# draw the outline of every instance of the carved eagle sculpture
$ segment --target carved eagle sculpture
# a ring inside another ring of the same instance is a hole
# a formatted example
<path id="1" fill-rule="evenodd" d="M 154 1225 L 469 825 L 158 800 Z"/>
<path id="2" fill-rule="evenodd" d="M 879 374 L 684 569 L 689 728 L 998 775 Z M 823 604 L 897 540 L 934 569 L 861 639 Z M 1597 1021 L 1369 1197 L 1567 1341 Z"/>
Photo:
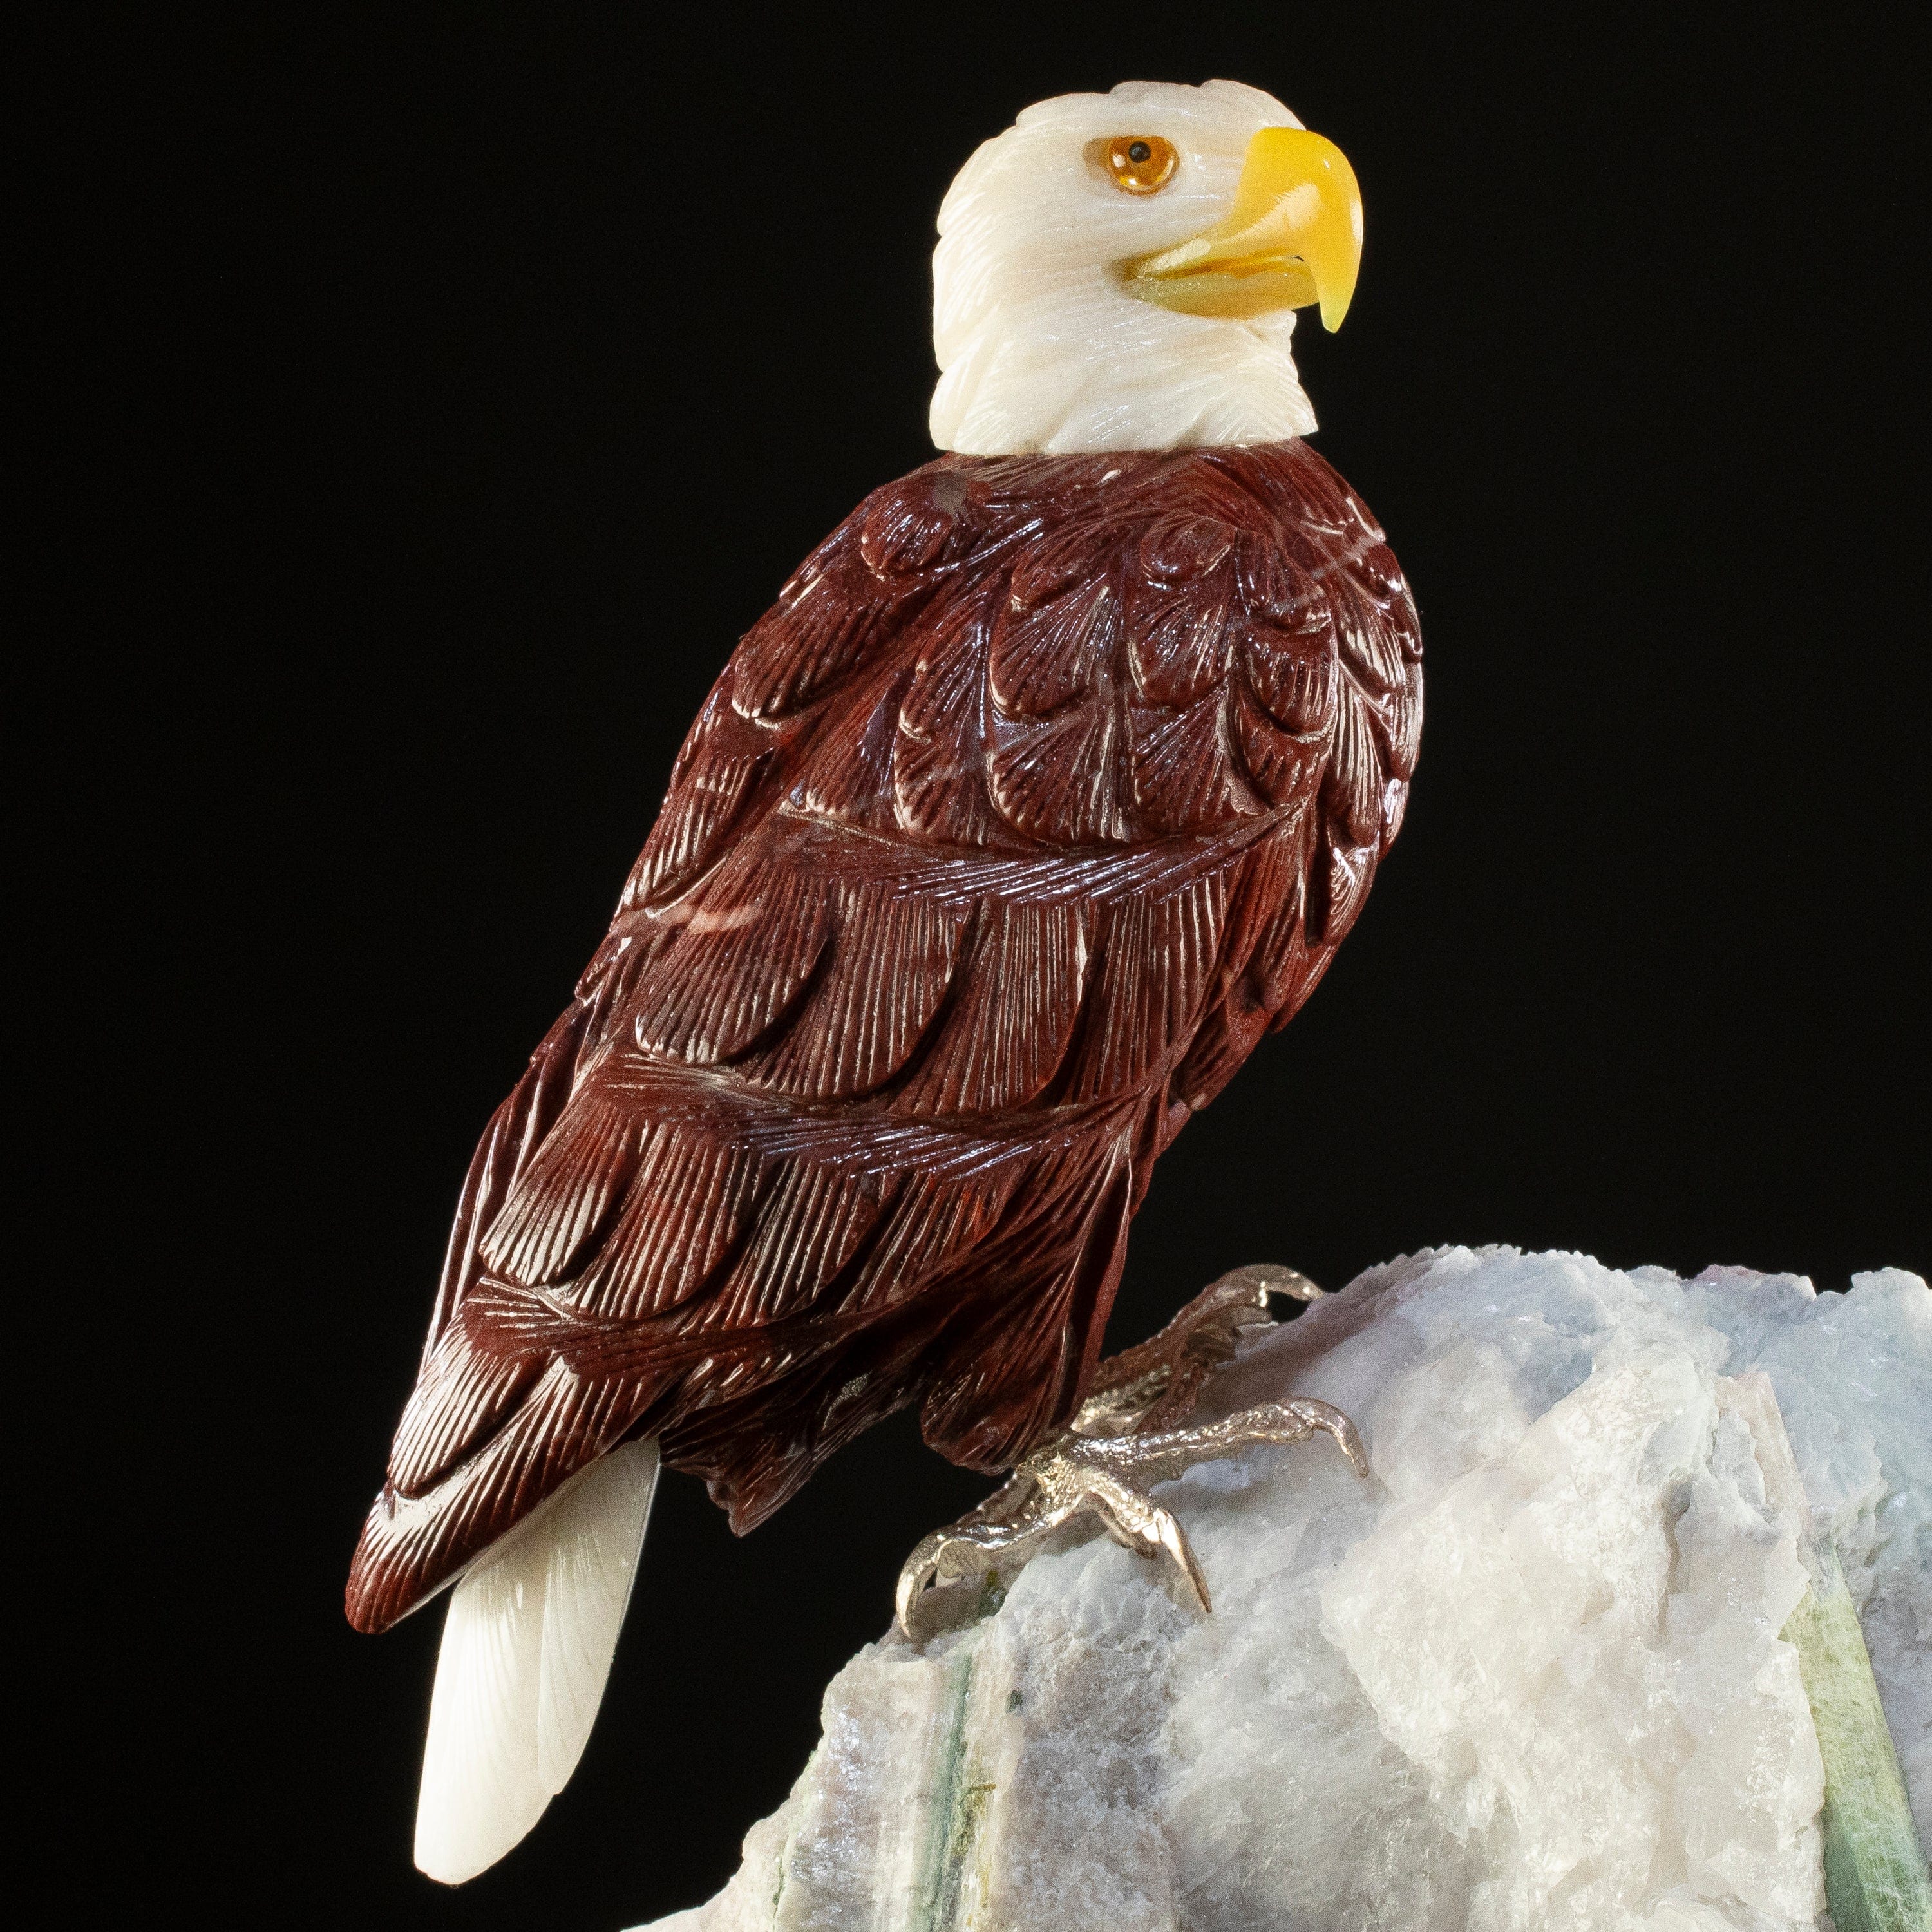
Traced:
<path id="1" fill-rule="evenodd" d="M 1196 88 L 1142 83 L 1038 105 L 969 160 L 945 202 L 935 261 L 938 460 L 872 494 L 808 559 L 733 655 L 682 746 L 661 813 L 578 992 L 488 1126 L 466 1178 L 422 1362 L 347 1586 L 351 1622 L 380 1631 L 457 1580 L 440 1662 L 417 1828 L 418 1864 L 449 1882 L 482 1870 L 525 1834 L 576 1764 L 603 1689 L 660 1463 L 701 1475 L 740 1532 L 770 1516 L 843 1443 L 890 1412 L 916 1406 L 926 1442 L 960 1465 L 1002 1472 L 1066 1430 L 1090 1387 L 1133 1216 L 1160 1150 L 1312 992 L 1356 917 L 1401 818 L 1422 716 L 1418 625 L 1396 562 L 1362 501 L 1300 438 L 1314 424 L 1288 352 L 1293 308 L 1317 302 L 1331 328 L 1348 302 L 1360 250 L 1360 206 L 1347 162 L 1264 93 L 1222 81 Z"/>

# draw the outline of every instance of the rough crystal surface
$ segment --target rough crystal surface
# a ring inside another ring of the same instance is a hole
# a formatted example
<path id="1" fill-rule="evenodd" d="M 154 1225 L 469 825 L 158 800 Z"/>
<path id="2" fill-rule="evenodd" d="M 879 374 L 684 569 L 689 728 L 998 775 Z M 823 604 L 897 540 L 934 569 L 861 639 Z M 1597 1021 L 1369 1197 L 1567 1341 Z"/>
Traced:
<path id="1" fill-rule="evenodd" d="M 1816 1528 L 1828 1526 L 1840 1551 L 1922 1836 L 1932 1841 L 1932 1294 L 1917 1276 L 1887 1270 L 1821 1298 L 1802 1280 L 1715 1268 L 1689 1282 L 1654 1268 L 1621 1274 L 1579 1256 L 1450 1249 L 1385 1265 L 1255 1346 L 1210 1390 L 1212 1412 L 1294 1394 L 1335 1402 L 1361 1426 L 1374 1473 L 1360 1482 L 1326 1442 L 1206 1465 L 1158 1492 L 1181 1516 L 1216 1598 L 1210 1619 L 1183 1610 L 1155 1568 L 1099 1538 L 1070 1540 L 1028 1568 L 992 1616 L 918 1648 L 893 1637 L 862 1651 L 827 1688 L 824 1739 L 785 1806 L 748 1834 L 741 1872 L 710 1904 L 658 1922 L 660 1932 L 1278 1932 L 1278 1928 L 1631 1928 L 1633 1932 L 1761 1932 L 1822 1924 L 1821 1762 L 1794 1649 L 1778 1634 L 1807 1588 L 1794 1509 L 1767 1490 L 1750 1372 L 1768 1376 Z"/>

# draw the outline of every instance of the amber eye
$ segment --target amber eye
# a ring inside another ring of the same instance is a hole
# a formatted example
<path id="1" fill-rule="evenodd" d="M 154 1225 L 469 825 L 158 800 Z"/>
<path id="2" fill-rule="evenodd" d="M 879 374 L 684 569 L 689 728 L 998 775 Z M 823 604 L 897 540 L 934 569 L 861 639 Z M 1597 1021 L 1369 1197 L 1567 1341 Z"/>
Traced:
<path id="1" fill-rule="evenodd" d="M 1154 134 L 1114 136 L 1100 146 L 1104 147 L 1103 166 L 1117 186 L 1125 193 L 1144 195 L 1155 193 L 1166 185 L 1174 172 L 1178 160 L 1178 152 L 1170 142 Z"/>

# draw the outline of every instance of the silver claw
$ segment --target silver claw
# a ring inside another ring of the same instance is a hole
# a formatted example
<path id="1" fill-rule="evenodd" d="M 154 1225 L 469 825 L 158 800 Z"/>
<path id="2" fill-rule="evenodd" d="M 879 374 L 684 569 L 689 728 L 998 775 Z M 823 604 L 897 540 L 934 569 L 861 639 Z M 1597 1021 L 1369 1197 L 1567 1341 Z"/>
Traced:
<path id="1" fill-rule="evenodd" d="M 1250 1264 L 1229 1272 L 1214 1285 L 1216 1288 L 1235 1283 L 1252 1284 L 1260 1294 L 1259 1305 L 1264 1307 L 1268 1296 L 1279 1294 L 1306 1303 L 1324 1298 L 1327 1292 L 1299 1271 L 1277 1263 Z"/>
<path id="2" fill-rule="evenodd" d="M 1177 1515 L 1153 1499 L 1148 1490 L 1202 1462 L 1228 1456 L 1256 1444 L 1294 1444 L 1320 1432 L 1331 1436 L 1360 1476 L 1370 1468 L 1359 1433 L 1346 1414 L 1310 1397 L 1259 1405 L 1220 1422 L 1146 1436 L 1084 1436 L 1070 1432 L 1056 1444 L 1027 1458 L 994 1498 L 959 1523 L 923 1538 L 901 1572 L 896 1598 L 896 1621 L 907 1636 L 920 1642 L 969 1613 L 983 1594 L 985 1579 L 1008 1578 L 1058 1531 L 1081 1516 L 1093 1516 L 1113 1540 L 1136 1552 L 1170 1562 L 1183 1592 L 1204 1616 L 1212 1612 L 1209 1588 Z"/>
<path id="3" fill-rule="evenodd" d="M 1370 1474 L 1370 1466 L 1360 1432 L 1348 1415 L 1326 1403 L 1312 1399 L 1294 1399 L 1283 1406 L 1305 1418 L 1311 1431 L 1318 1430 L 1330 1435 L 1347 1457 L 1357 1477 L 1365 1478 Z"/>
<path id="4" fill-rule="evenodd" d="M 923 1538 L 902 1570 L 895 1598 L 898 1628 L 918 1641 L 969 1614 L 1003 1574 L 1009 1577 L 1060 1529 L 1077 1518 L 1091 1516 L 1122 1546 L 1171 1563 L 1185 1594 L 1204 1615 L 1212 1610 L 1208 1588 L 1177 1516 L 1152 1500 L 1147 1490 L 1195 1466 L 1258 1443 L 1298 1444 L 1319 1431 L 1333 1437 L 1360 1477 L 1370 1472 L 1360 1436 L 1348 1418 L 1329 1405 L 1307 1397 L 1261 1405 L 1214 1424 L 1181 1428 L 1209 1377 L 1234 1358 L 1241 1330 L 1272 1324 L 1266 1310 L 1271 1294 L 1313 1301 L 1324 1292 L 1298 1270 L 1268 1262 L 1232 1270 L 1201 1293 L 1156 1337 L 1102 1364 L 1095 1388 L 1064 1436 L 1021 1462 L 1002 1489 L 953 1526 Z"/>

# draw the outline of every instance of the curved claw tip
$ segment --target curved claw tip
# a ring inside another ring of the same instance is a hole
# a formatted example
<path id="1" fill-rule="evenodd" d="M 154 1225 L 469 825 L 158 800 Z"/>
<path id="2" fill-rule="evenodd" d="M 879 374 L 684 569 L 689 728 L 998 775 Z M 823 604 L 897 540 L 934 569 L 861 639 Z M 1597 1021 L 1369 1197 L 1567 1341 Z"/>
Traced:
<path id="1" fill-rule="evenodd" d="M 1328 1292 L 1298 1270 L 1285 1267 L 1270 1268 L 1266 1286 L 1269 1294 L 1283 1295 L 1300 1301 L 1310 1302 L 1324 1298 Z"/>
<path id="2" fill-rule="evenodd" d="M 1337 1412 L 1336 1418 L 1339 1427 L 1324 1425 L 1348 1458 L 1357 1476 L 1365 1478 L 1370 1474 L 1370 1466 L 1360 1435 L 1351 1419 Z"/>
<path id="3" fill-rule="evenodd" d="M 915 1625 L 918 1620 L 917 1607 L 929 1579 L 902 1574 L 896 1592 L 894 1623 L 901 1634 L 910 1641 L 920 1641 Z"/>
<path id="4" fill-rule="evenodd" d="M 1329 1434 L 1346 1456 L 1358 1478 L 1370 1474 L 1370 1466 L 1360 1433 L 1350 1418 L 1329 1404 L 1312 1398 L 1296 1398 L 1284 1405 L 1306 1428 Z"/>
<path id="5" fill-rule="evenodd" d="M 1173 1562 L 1200 1614 L 1206 1616 L 1212 1614 L 1212 1603 L 1207 1582 L 1178 1520 L 1162 1511 L 1166 1519 L 1158 1527 L 1159 1544 Z"/>
<path id="6" fill-rule="evenodd" d="M 1267 1262 L 1247 1264 L 1222 1277 L 1222 1281 L 1251 1286 L 1256 1292 L 1258 1306 L 1265 1308 L 1269 1297 L 1278 1295 L 1307 1303 L 1324 1298 L 1328 1292 L 1299 1271 L 1280 1264 Z"/>
<path id="7" fill-rule="evenodd" d="M 930 1587 L 938 1587 L 940 1565 L 939 1559 L 944 1546 L 942 1536 L 935 1532 L 922 1538 L 902 1565 L 895 1588 L 895 1622 L 902 1634 L 912 1641 L 921 1641 L 920 1607 Z"/>
<path id="8" fill-rule="evenodd" d="M 930 1573 L 924 1580 L 902 1577 L 896 1606 L 895 1626 L 909 1642 L 922 1645 L 958 1622 L 966 1600 L 978 1596 L 968 1580 L 958 1578 L 942 1582 Z"/>

